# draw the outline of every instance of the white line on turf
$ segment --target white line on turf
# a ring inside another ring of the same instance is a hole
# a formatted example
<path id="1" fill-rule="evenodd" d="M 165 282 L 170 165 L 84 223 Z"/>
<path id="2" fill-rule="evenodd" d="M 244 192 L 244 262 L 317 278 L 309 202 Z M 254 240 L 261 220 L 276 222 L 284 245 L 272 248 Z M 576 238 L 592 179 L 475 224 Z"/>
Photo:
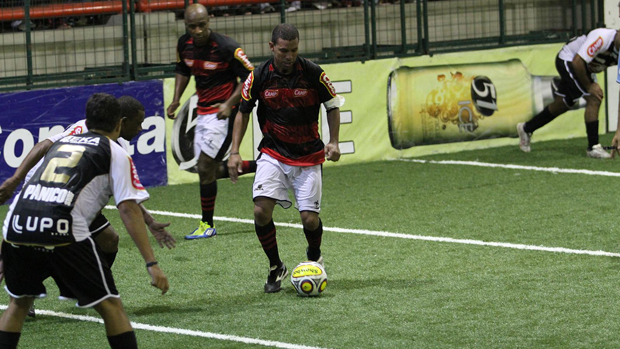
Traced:
<path id="1" fill-rule="evenodd" d="M 620 173 L 603 171 L 596 171 L 580 169 L 568 169 L 553 167 L 543 167 L 527 166 L 508 164 L 484 163 L 485 162 L 469 161 L 443 160 L 439 161 L 435 160 L 403 159 L 395 159 L 391 161 L 411 162 L 416 163 L 450 165 L 460 165 L 484 167 L 512 169 L 555 173 L 580 174 L 616 177 L 620 177 Z"/>
<path id="2" fill-rule="evenodd" d="M 131 322 L 132 328 L 137 329 L 163 333 L 171 333 L 191 336 L 208 338 L 238 342 L 248 344 L 253 344 L 279 348 L 298 349 L 321 349 L 323 348 L 306 346 L 274 341 L 265 340 L 214 333 L 182 329 L 162 326 L 155 326 L 141 323 Z M 77 315 L 40 309 L 36 309 L 37 316 L 42 315 L 64 318 L 90 322 L 103 323 L 102 319 L 96 317 L 81 315 Z M 7 309 L 7 305 L 0 305 L 0 309 L 4 310 Z"/>
<path id="3" fill-rule="evenodd" d="M 577 254 L 597 256 L 620 257 L 620 253 L 616 253 L 601 251 L 581 250 L 558 247 L 550 247 L 508 243 L 479 241 L 481 240 L 459 239 L 440 237 L 413 235 L 380 231 L 326 227 L 324 225 L 323 230 L 333 232 L 386 237 L 407 239 L 427 241 L 452 243 L 496 247 L 526 250 L 573 254 Z M 153 214 L 176 217 L 197 219 L 201 219 L 201 215 L 195 214 L 177 213 L 173 212 L 148 210 Z M 216 217 L 214 219 L 220 221 L 225 221 L 237 223 L 254 224 L 254 220 L 225 217 Z M 282 223 L 275 223 L 276 226 L 280 226 L 303 229 L 302 224 Z M 107 209 L 117 209 L 113 206 L 106 206 Z"/>

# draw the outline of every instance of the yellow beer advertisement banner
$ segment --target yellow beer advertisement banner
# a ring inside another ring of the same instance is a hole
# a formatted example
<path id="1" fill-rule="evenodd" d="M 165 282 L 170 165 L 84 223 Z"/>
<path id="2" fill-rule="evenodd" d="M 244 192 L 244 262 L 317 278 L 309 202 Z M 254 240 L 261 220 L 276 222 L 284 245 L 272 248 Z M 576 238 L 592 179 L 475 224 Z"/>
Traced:
<path id="1" fill-rule="evenodd" d="M 405 58 L 392 58 L 360 62 L 329 64 L 322 65 L 336 89 L 346 100 L 341 112 L 340 144 L 343 155 L 339 163 L 326 162 L 327 165 L 372 161 L 506 145 L 518 146 L 516 124 L 530 119 L 553 100 L 553 81 L 558 74 L 555 68 L 555 58 L 562 44 L 543 45 Z M 568 112 L 536 132 L 535 141 L 585 136 L 583 109 Z M 178 183 L 196 179 L 196 175 L 180 172 L 178 155 L 174 156 L 175 140 L 183 131 L 168 120 L 169 183 Z M 260 139 L 260 133 L 249 125 L 240 154 L 247 159 L 257 156 L 255 149 Z M 167 79 L 164 84 L 164 99 L 167 107 L 172 97 L 175 79 Z M 329 136 L 325 113 L 323 109 L 320 130 L 326 142 Z M 180 103 L 190 105 L 191 95 L 195 92 L 192 81 Z M 604 113 L 602 109 L 600 119 L 601 133 L 605 130 Z"/>

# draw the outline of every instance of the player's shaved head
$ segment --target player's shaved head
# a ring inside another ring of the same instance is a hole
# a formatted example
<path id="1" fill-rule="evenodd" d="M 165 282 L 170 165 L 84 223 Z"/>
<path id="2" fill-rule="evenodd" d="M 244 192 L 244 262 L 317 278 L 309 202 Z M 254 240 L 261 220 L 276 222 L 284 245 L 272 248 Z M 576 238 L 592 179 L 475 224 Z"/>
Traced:
<path id="1" fill-rule="evenodd" d="M 292 25 L 287 23 L 283 23 L 276 26 L 272 32 L 272 37 L 271 42 L 276 44 L 278 39 L 281 39 L 287 41 L 291 41 L 295 39 L 299 39 L 299 33 L 296 27 Z"/>
<path id="2" fill-rule="evenodd" d="M 208 18 L 208 12 L 206 8 L 202 4 L 196 3 L 197 4 L 192 4 L 187 7 L 185 11 L 185 15 L 184 17 L 186 22 L 190 21 L 194 21 Z"/>

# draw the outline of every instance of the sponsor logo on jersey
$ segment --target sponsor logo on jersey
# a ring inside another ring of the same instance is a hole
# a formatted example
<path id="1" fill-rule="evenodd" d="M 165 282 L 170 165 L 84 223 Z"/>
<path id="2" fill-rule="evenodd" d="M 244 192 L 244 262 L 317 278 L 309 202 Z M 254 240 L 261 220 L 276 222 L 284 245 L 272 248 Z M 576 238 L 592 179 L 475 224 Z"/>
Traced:
<path id="1" fill-rule="evenodd" d="M 132 159 L 130 157 L 129 159 L 130 163 L 130 167 L 132 182 L 133 187 L 139 190 L 144 190 L 144 188 L 140 181 L 137 171 Z"/>
<path id="2" fill-rule="evenodd" d="M 82 134 L 84 131 L 82 127 L 83 126 L 76 126 L 69 134 L 69 135 Z"/>
<path id="3" fill-rule="evenodd" d="M 254 76 L 254 72 L 251 72 L 245 81 L 243 85 L 242 94 L 242 98 L 248 102 L 251 98 L 251 89 L 253 85 Z"/>
<path id="4" fill-rule="evenodd" d="M 330 80 L 327 76 L 325 72 L 322 72 L 320 76 L 320 81 L 328 90 L 332 96 L 332 97 L 336 97 L 337 94 L 336 93 L 335 89 L 332 84 Z"/>
<path id="5" fill-rule="evenodd" d="M 70 207 L 74 197 L 74 193 L 66 189 L 59 188 L 55 187 L 48 187 L 37 184 L 35 185 L 28 185 L 24 191 L 23 199 L 28 200 L 42 202 L 46 202 L 63 204 Z"/>
<path id="6" fill-rule="evenodd" d="M 303 97 L 307 96 L 308 92 L 308 90 L 304 89 L 295 89 L 293 92 L 294 97 Z"/>
<path id="7" fill-rule="evenodd" d="M 603 45 L 603 41 L 602 37 L 599 36 L 587 49 L 587 52 L 588 56 L 593 57 L 595 56 L 598 51 Z"/>
<path id="8" fill-rule="evenodd" d="M 264 91 L 263 95 L 265 99 L 267 99 L 274 98 L 278 96 L 279 92 L 278 90 L 268 89 Z"/>
<path id="9" fill-rule="evenodd" d="M 254 68 L 247 56 L 241 48 L 237 48 L 235 51 L 234 56 L 237 60 L 241 62 L 241 63 L 247 70 L 252 71 Z"/>
<path id="10" fill-rule="evenodd" d="M 63 138 L 58 142 L 65 143 L 78 144 L 89 145 L 98 146 L 99 144 L 100 138 L 96 137 L 82 137 L 68 136 Z"/>
<path id="11" fill-rule="evenodd" d="M 207 61 L 203 63 L 203 69 L 208 70 L 215 70 L 218 68 L 218 64 L 217 62 L 213 62 Z"/>
<path id="12" fill-rule="evenodd" d="M 69 220 L 60 218 L 58 218 L 55 223 L 53 218 L 47 217 L 26 216 L 25 221 L 25 230 L 29 232 L 39 232 L 43 233 L 44 231 L 56 226 L 53 235 L 69 235 L 70 224 Z M 24 230 L 24 226 L 19 224 L 20 219 L 20 215 L 14 215 L 12 218 L 12 227 L 15 233 L 22 234 Z"/>
<path id="13" fill-rule="evenodd" d="M 192 68 L 194 64 L 194 60 L 186 59 L 184 59 L 184 61 L 187 66 L 191 68 L 191 66 Z"/>

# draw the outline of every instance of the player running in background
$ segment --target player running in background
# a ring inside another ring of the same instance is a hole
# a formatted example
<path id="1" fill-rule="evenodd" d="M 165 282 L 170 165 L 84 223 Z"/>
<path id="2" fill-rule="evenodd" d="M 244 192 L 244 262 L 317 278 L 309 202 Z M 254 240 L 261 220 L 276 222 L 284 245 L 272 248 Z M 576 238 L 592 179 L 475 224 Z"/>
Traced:
<path id="1" fill-rule="evenodd" d="M 86 122 L 91 132 L 66 137 L 53 144 L 40 166 L 11 205 L 3 226 L 2 261 L 0 268 L 0 278 L 5 277 L 6 289 L 10 296 L 9 306 L 0 318 L 0 348 L 17 348 L 25 317 L 35 298 L 47 296 L 43 281 L 54 273 L 75 296 L 80 307 L 93 307 L 103 318 L 109 343 L 112 348 L 137 348 L 136 338 L 115 286 L 111 270 L 89 232 L 89 225 L 113 195 L 123 223 L 145 262 L 153 286 L 166 293 L 169 287 L 167 278 L 158 265 L 148 239 L 142 214 L 138 204 L 150 197 L 141 184 L 130 156 L 114 141 L 120 136 L 121 122 L 121 110 L 119 102 L 112 95 L 97 93 L 90 97 L 86 107 Z"/>
<path id="2" fill-rule="evenodd" d="M 530 145 L 532 134 L 538 129 L 549 123 L 555 118 L 569 110 L 582 96 L 586 101 L 586 105 L 584 117 L 588 142 L 587 157 L 604 159 L 611 157 L 599 143 L 599 123 L 598 119 L 599 111 L 604 95 L 595 74 L 604 71 L 607 67 L 617 65 L 618 53 L 620 46 L 620 36 L 617 30 L 602 28 L 591 30 L 588 34 L 571 39 L 564 45 L 556 57 L 555 66 L 561 77 L 561 81 L 555 93 L 555 98 L 553 102 L 544 108 L 545 109 L 527 122 L 516 124 L 520 140 L 520 149 L 524 152 L 530 152 Z"/>
<path id="3" fill-rule="evenodd" d="M 241 94 L 241 85 L 238 80 L 244 81 L 254 68 L 238 43 L 232 39 L 209 29 L 209 16 L 206 8 L 200 4 L 191 4 L 185 11 L 185 22 L 188 33 L 180 37 L 177 48 L 178 56 L 173 100 L 167 109 L 167 117 L 174 118 L 174 114 L 180 103 L 180 99 L 189 82 L 191 75 L 195 77 L 198 100 L 197 110 L 198 116 L 194 136 L 194 152 L 197 159 L 196 168 L 199 176 L 202 217 L 198 227 L 185 239 L 209 238 L 216 235 L 213 219 L 217 190 L 218 169 L 226 171 L 226 166 L 222 166 L 222 161 L 226 156 L 230 148 L 232 124 L 228 118 L 236 114 Z M 242 164 L 243 173 L 255 172 L 257 164 L 253 161 L 247 161 Z"/>
<path id="4" fill-rule="evenodd" d="M 267 293 L 278 292 L 281 288 L 281 282 L 288 274 L 287 268 L 280 258 L 276 238 L 276 228 L 272 218 L 276 203 L 285 208 L 292 206 L 287 193 L 289 189 L 293 190 L 308 244 L 306 255 L 308 259 L 323 264 L 321 245 L 323 230 L 322 223 L 319 217 L 322 193 L 322 164 L 325 160 L 338 161 L 340 157 L 339 141 L 340 109 L 344 99 L 337 95 L 331 83 L 322 68 L 313 62 L 298 56 L 299 31 L 291 24 L 280 24 L 272 31 L 272 40 L 268 43 L 274 56 L 254 70 L 244 84 L 240 109 L 235 119 L 231 153 L 228 165 L 231 181 L 236 182 L 238 173 L 242 172 L 242 160 L 239 154 L 239 146 L 247 128 L 250 112 L 259 101 L 257 116 L 264 137 L 259 145 L 260 155 L 253 187 L 255 230 L 263 249 L 269 260 L 269 274 L 263 290 Z M 318 119 L 321 103 L 326 107 L 330 138 L 328 145 L 323 143 L 318 133 Z"/>

